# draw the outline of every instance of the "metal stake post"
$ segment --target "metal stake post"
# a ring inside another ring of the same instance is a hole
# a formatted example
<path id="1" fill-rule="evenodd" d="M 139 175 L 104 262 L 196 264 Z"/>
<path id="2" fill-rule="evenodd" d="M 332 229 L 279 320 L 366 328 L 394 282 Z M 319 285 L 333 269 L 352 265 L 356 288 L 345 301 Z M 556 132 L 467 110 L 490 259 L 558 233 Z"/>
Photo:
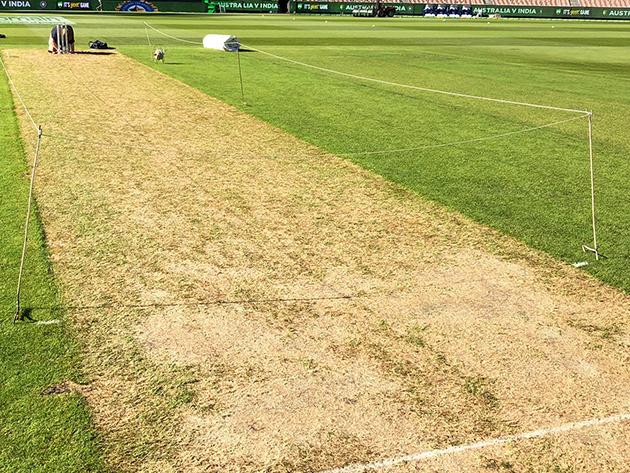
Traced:
<path id="1" fill-rule="evenodd" d="M 244 90 L 242 73 L 240 57 L 240 46 L 238 50 L 237 48 L 237 58 L 239 75 L 240 85 L 241 95 L 243 104 L 245 104 Z"/>
<path id="2" fill-rule="evenodd" d="M 590 177 L 591 187 L 591 205 L 592 221 L 593 243 L 593 248 L 586 245 L 581 246 L 584 252 L 589 251 L 595 253 L 596 260 L 600 260 L 600 255 L 597 242 L 596 221 L 595 192 L 594 170 L 593 147 L 593 142 L 592 119 L 593 113 L 589 111 L 588 118 L 588 128 L 589 150 Z"/>

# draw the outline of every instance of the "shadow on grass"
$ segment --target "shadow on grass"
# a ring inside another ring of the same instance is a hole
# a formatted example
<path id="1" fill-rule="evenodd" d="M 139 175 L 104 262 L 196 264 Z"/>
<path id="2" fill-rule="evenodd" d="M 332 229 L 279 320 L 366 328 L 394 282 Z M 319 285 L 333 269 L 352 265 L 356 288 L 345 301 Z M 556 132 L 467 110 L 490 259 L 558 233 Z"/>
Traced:
<path id="1" fill-rule="evenodd" d="M 112 308 L 148 309 L 153 308 L 184 307 L 197 307 L 217 305 L 259 304 L 302 302 L 331 301 L 336 300 L 350 300 L 369 297 L 365 295 L 341 295 L 337 296 L 312 297 L 296 298 L 280 298 L 258 299 L 226 300 L 196 301 L 188 302 L 141 304 L 133 303 L 129 304 L 113 303 L 108 303 L 78 306 L 37 306 L 24 309 L 24 311 L 29 311 L 29 317 L 28 321 L 36 322 L 38 320 L 30 317 L 30 315 L 33 311 L 42 312 L 46 311 L 51 315 L 63 313 L 61 312 L 71 310 L 77 311 L 82 310 L 92 310 Z"/>

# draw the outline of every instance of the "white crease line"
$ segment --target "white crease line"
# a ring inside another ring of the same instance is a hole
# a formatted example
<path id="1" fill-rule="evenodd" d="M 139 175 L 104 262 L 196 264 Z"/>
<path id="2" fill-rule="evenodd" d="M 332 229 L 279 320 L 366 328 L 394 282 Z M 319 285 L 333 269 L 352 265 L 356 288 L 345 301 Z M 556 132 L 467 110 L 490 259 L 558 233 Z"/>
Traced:
<path id="1" fill-rule="evenodd" d="M 62 321 L 59 319 L 51 319 L 53 320 L 49 320 L 37 321 L 32 324 L 34 325 L 45 325 L 60 324 Z"/>
<path id="2" fill-rule="evenodd" d="M 442 449 L 427 451 L 404 456 L 386 459 L 370 463 L 349 465 L 344 467 L 322 471 L 319 473 L 359 473 L 372 470 L 378 470 L 407 463 L 420 461 L 437 457 L 490 447 L 502 445 L 510 442 L 547 436 L 585 428 L 626 421 L 630 420 L 630 413 L 624 413 L 607 417 L 569 423 L 555 427 L 526 432 L 482 441 L 476 443 L 453 446 Z"/>

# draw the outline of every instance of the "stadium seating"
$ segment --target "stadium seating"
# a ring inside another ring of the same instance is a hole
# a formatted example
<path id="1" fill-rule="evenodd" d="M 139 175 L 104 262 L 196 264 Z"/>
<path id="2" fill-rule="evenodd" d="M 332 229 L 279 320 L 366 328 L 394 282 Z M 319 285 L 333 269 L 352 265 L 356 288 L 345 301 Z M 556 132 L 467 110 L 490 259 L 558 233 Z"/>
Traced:
<path id="1" fill-rule="evenodd" d="M 428 2 L 425 0 L 384 0 L 385 3 L 392 4 L 421 4 L 428 3 L 434 5 L 442 5 L 446 7 L 452 4 L 477 6 L 481 5 L 521 6 L 559 7 L 591 7 L 614 8 L 630 8 L 630 0 L 472 0 L 461 2 Z M 356 3 L 358 0 L 334 0 L 337 1 L 351 3 Z M 322 2 L 328 0 L 318 0 Z M 364 2 L 369 0 L 360 0 Z"/>
<path id="2" fill-rule="evenodd" d="M 630 0 L 580 0 L 580 6 L 591 7 L 597 7 L 608 8 L 613 7 L 630 8 Z"/>
<path id="3" fill-rule="evenodd" d="M 550 6 L 554 7 L 559 6 L 572 6 L 569 0 L 522 0 L 518 1 L 512 0 L 494 0 L 491 2 L 481 2 L 481 4 L 487 3 L 488 4 L 506 6 L 543 6 L 547 7 Z"/>
<path id="4" fill-rule="evenodd" d="M 630 0 L 484 0 L 473 0 L 467 3 L 474 5 L 495 5 L 518 6 L 541 6 L 564 7 L 598 7 L 609 8 L 613 7 L 630 8 Z"/>

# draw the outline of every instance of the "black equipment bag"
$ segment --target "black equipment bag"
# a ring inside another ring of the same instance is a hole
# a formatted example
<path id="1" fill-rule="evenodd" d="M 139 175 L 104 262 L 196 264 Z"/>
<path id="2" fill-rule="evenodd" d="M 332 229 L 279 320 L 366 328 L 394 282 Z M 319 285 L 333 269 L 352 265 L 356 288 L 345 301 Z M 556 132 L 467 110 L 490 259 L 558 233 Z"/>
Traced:
<path id="1" fill-rule="evenodd" d="M 107 43 L 97 39 L 98 40 L 90 41 L 89 43 L 89 47 L 92 49 L 109 49 Z"/>

